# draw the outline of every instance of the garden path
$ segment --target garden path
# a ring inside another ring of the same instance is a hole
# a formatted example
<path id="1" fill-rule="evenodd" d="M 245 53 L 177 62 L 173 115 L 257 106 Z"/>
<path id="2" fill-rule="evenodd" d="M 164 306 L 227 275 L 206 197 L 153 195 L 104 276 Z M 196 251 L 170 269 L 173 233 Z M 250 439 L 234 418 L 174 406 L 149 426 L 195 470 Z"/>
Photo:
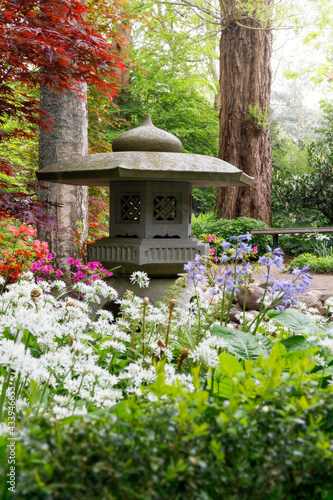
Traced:
<path id="1" fill-rule="evenodd" d="M 312 277 L 311 283 L 309 289 L 310 290 L 319 290 L 323 292 L 328 291 L 333 291 L 333 270 L 332 272 L 322 273 L 318 273 L 308 272 Z M 290 272 L 286 271 L 281 272 L 275 269 L 272 273 L 275 279 L 290 279 L 294 276 Z M 284 260 L 286 266 L 288 266 L 292 258 L 285 257 Z M 260 273 L 254 273 L 255 282 L 258 278 L 259 280 Z"/>

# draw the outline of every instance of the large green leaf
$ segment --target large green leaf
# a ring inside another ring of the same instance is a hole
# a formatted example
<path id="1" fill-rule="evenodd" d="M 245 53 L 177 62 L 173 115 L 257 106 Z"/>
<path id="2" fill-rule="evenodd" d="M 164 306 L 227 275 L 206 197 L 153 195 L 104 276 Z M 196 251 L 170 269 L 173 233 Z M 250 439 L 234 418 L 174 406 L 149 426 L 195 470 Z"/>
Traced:
<path id="1" fill-rule="evenodd" d="M 294 332 L 305 335 L 323 334 L 323 329 L 319 328 L 309 316 L 296 310 L 290 309 L 286 309 L 282 314 L 278 316 L 269 314 L 268 312 L 268 316 L 272 318 L 277 323 L 288 328 Z"/>
<path id="2" fill-rule="evenodd" d="M 215 325 L 212 330 L 212 334 L 221 338 L 224 340 L 226 344 L 229 351 L 230 352 L 239 358 L 245 360 L 254 360 L 261 356 L 268 357 L 267 350 L 259 344 L 259 339 L 253 335 L 247 332 L 239 331 L 227 328 L 223 326 Z"/>
<path id="3" fill-rule="evenodd" d="M 267 357 L 269 356 L 272 348 L 274 344 L 273 343 L 269 338 L 262 334 L 257 334 L 256 337 L 258 340 L 260 346 L 266 351 Z"/>
<path id="4" fill-rule="evenodd" d="M 234 390 L 235 385 L 232 379 L 239 373 L 244 373 L 244 369 L 239 362 L 236 357 L 227 353 L 221 353 L 219 356 L 219 364 L 218 368 L 214 372 L 214 392 L 220 396 L 228 399 L 233 396 Z M 211 379 L 208 379 L 209 388 L 211 386 Z"/>
<path id="5" fill-rule="evenodd" d="M 234 391 L 235 384 L 234 383 L 230 378 L 221 374 L 222 373 L 216 373 L 218 374 L 214 374 L 214 393 L 219 395 L 221 397 L 228 399 L 232 398 Z M 211 389 L 212 379 L 208 379 L 208 384 Z"/>
<path id="6" fill-rule="evenodd" d="M 301 351 L 308 350 L 312 348 L 315 348 L 320 346 L 319 342 L 310 342 L 304 337 L 300 335 L 296 335 L 286 339 L 282 340 L 281 342 L 285 347 L 287 351 L 288 352 Z"/>

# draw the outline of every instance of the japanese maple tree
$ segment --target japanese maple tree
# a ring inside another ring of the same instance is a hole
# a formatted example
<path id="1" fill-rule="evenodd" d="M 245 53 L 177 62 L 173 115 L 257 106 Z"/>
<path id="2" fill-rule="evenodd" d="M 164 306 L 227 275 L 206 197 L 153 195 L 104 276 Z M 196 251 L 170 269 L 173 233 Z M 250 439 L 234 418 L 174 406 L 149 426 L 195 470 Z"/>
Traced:
<path id="1" fill-rule="evenodd" d="M 122 4 L 115 1 L 108 3 L 108 18 L 103 17 L 103 25 L 98 27 L 98 15 L 91 16 L 95 24 L 90 23 L 87 15 L 87 7 L 77 0 L 1 0 L 0 5 L 0 141 L 13 137 L 33 137 L 41 125 L 46 129 L 52 126 L 52 120 L 40 110 L 37 89 L 41 85 L 57 92 L 76 90 L 79 83 L 85 82 L 96 87 L 112 98 L 117 92 L 121 72 L 125 70 L 125 64 L 117 49 L 117 43 L 111 43 L 110 33 L 114 30 L 116 40 L 117 26 L 126 24 L 127 16 Z M 23 189 L 7 188 L 10 184 L 10 178 L 14 175 L 15 169 L 3 155 L 0 159 L 1 174 L 0 215 L 11 215 L 33 224 L 40 223 L 47 226 L 51 222 L 41 206 Z M 107 23 L 109 30 L 106 36 L 101 33 Z M 9 121 L 15 125 L 10 127 L 3 127 Z"/>

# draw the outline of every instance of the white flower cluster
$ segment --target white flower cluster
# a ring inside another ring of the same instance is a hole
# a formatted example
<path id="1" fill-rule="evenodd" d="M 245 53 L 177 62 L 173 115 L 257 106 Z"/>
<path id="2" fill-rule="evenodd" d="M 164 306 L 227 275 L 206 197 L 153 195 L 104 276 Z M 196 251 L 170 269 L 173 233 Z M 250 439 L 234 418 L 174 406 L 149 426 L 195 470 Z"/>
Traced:
<path id="1" fill-rule="evenodd" d="M 177 371 L 173 349 L 182 332 L 195 326 L 198 320 L 195 308 L 185 316 L 182 310 L 174 307 L 171 317 L 168 305 L 143 307 L 143 300 L 133 295 L 120 299 L 113 288 L 107 286 L 105 282 L 98 280 L 89 285 L 81 282 L 75 284 L 74 291 L 84 298 L 79 300 L 68 297 L 65 283 L 59 280 L 51 284 L 44 282 L 35 285 L 32 273 L 26 273 L 20 282 L 9 286 L 0 298 L 0 373 L 8 373 L 22 384 L 27 392 L 37 383 L 41 396 L 35 403 L 37 411 L 42 411 L 52 418 L 62 418 L 72 415 L 82 415 L 89 412 L 91 408 L 112 406 L 127 394 L 142 395 L 141 386 L 154 383 L 156 379 L 156 361 L 165 359 L 164 373 L 167 384 L 179 383 L 193 392 L 192 374 Z M 225 346 L 222 340 L 212 336 L 208 337 L 189 353 L 192 361 L 215 367 L 218 363 L 218 349 Z M 94 314 L 96 304 L 103 304 L 106 298 L 119 303 L 122 313 L 116 321 L 111 312 L 101 309 Z M 137 272 L 132 277 L 132 282 L 147 287 L 150 281 L 145 273 Z M 22 410 L 30 404 L 28 399 L 17 399 Z M 5 385 L 5 377 L 0 377 L 0 395 Z M 165 347 L 167 324 L 169 324 L 168 343 Z M 57 290 L 58 298 L 51 292 Z M 143 322 L 146 329 L 142 333 Z"/>
<path id="2" fill-rule="evenodd" d="M 187 307 L 178 308 L 174 301 L 154 306 L 130 292 L 120 299 L 116 291 L 101 280 L 97 280 L 90 285 L 80 282 L 73 287 L 80 299 L 70 298 L 65 284 L 59 280 L 50 284 L 46 282 L 34 283 L 32 273 L 27 273 L 20 282 L 9 286 L 0 297 L 0 401 L 5 399 L 10 374 L 19 390 L 17 401 L 17 411 L 22 411 L 29 406 L 31 411 L 45 412 L 52 418 L 62 418 L 72 415 L 83 415 L 96 408 L 112 406 L 128 395 L 133 394 L 153 400 L 157 397 L 148 388 L 145 397 L 142 387 L 154 384 L 157 378 L 157 365 L 161 359 L 164 363 L 165 384 L 179 384 L 194 392 L 193 378 L 188 369 L 190 365 L 200 365 L 205 369 L 219 367 L 219 353 L 228 347 L 223 339 L 209 333 L 217 318 L 209 319 L 210 309 L 199 296 L 200 310 L 196 299 Z M 319 334 L 308 338 L 309 343 L 314 340 L 322 347 L 315 357 L 319 366 L 326 366 L 333 352 L 333 340 L 326 320 L 320 322 L 312 315 L 326 336 Z M 290 337 L 294 333 L 270 320 L 265 323 L 265 333 L 274 343 L 277 339 Z M 108 300 L 116 302 L 120 308 L 120 315 L 116 319 L 110 311 L 100 308 Z M 140 286 L 148 286 L 149 280 L 145 273 L 137 272 L 132 275 L 132 282 Z M 245 322 L 249 325 L 255 316 L 246 313 Z M 0 435 L 7 431 L 2 425 Z M 56 288 L 58 297 L 53 293 Z"/>

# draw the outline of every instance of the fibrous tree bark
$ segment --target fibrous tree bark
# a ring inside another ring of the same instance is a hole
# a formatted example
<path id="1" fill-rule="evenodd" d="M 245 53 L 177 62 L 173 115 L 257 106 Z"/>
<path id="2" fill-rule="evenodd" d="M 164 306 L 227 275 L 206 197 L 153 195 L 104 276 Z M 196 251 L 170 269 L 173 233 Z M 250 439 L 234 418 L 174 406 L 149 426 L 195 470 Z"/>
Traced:
<path id="1" fill-rule="evenodd" d="M 55 122 L 50 132 L 41 129 L 39 143 L 39 167 L 44 168 L 59 161 L 75 156 L 88 154 L 88 132 L 87 103 L 84 97 L 86 93 L 86 85 L 81 83 L 78 91 L 70 91 L 59 93 L 53 91 L 45 87 L 41 88 L 40 95 L 41 105 L 51 119 Z M 55 215 L 63 232 L 48 232 L 40 231 L 39 238 L 48 242 L 50 251 L 54 256 L 56 264 L 60 267 L 66 267 L 68 258 L 75 255 L 75 242 L 74 233 L 77 227 L 76 225 L 79 220 L 83 223 L 83 229 L 87 232 L 88 220 L 88 187 L 75 186 L 52 183 L 46 183 L 49 189 L 40 191 L 40 196 L 62 205 L 55 209 Z"/>
<path id="2" fill-rule="evenodd" d="M 243 14 L 241 22 L 231 7 L 235 4 L 234 0 L 229 0 L 221 3 L 227 8 L 221 17 L 222 27 L 220 51 L 220 85 L 221 99 L 219 157 L 235 166 L 254 178 L 253 185 L 249 188 L 234 187 L 217 189 L 215 209 L 219 217 L 231 219 L 241 216 L 251 217 L 271 223 L 271 152 L 269 128 L 269 111 L 271 88 L 271 72 L 270 63 L 272 48 L 270 25 L 267 21 L 256 17 L 255 12 L 247 17 Z M 255 3 L 269 7 L 273 4 L 273 0 L 262 0 Z"/>

